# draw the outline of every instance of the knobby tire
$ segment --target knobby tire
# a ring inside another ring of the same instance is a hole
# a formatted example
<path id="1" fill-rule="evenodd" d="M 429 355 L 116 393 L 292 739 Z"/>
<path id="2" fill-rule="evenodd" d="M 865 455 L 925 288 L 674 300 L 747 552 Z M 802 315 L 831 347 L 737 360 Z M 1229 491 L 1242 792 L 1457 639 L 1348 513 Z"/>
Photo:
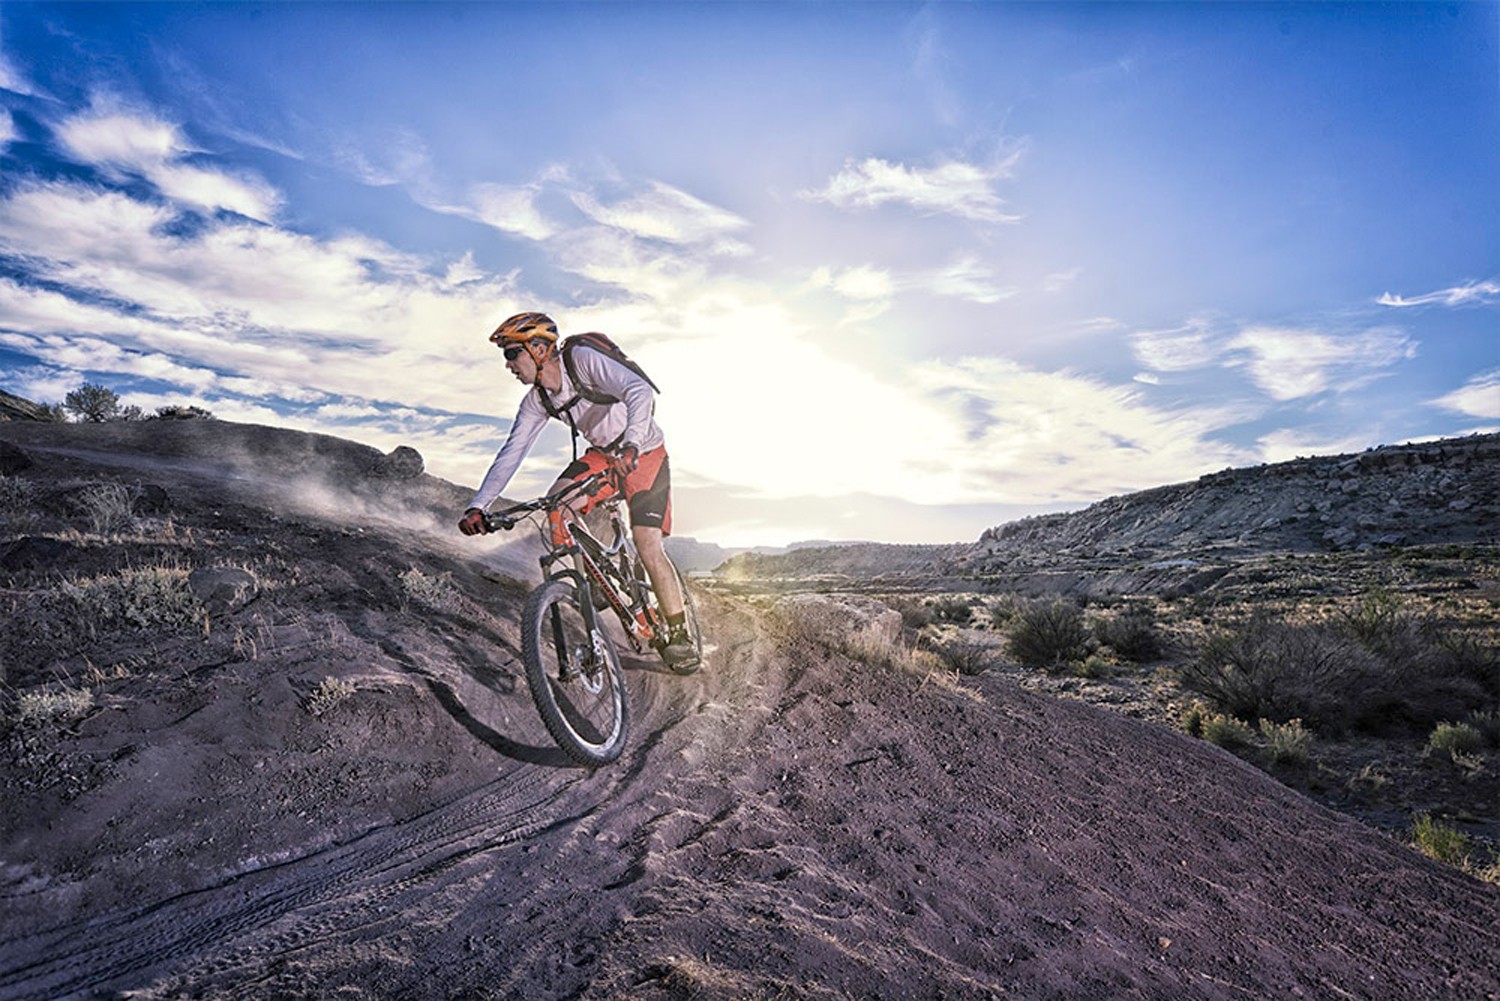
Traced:
<path id="1" fill-rule="evenodd" d="M 522 618 L 522 656 L 528 684 L 539 713 L 549 733 L 564 752 L 576 762 L 589 766 L 608 764 L 618 758 L 627 739 L 629 720 L 623 673 L 615 645 L 601 628 L 590 638 L 576 587 L 567 580 L 549 580 L 529 594 Z M 566 668 L 596 657 L 595 650 L 603 656 L 602 664 L 595 673 L 566 681 L 559 680 Z"/>

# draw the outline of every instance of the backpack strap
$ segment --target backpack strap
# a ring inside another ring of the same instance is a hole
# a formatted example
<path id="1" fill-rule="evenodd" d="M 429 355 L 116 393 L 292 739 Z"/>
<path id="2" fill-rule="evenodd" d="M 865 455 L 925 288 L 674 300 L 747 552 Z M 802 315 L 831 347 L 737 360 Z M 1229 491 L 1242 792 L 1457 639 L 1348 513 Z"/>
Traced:
<path id="1" fill-rule="evenodd" d="M 576 389 L 584 398 L 596 403 L 608 403 L 619 402 L 617 398 L 588 385 L 578 377 L 572 355 L 575 348 L 581 346 L 590 348 L 623 365 L 650 385 L 653 391 L 660 394 L 661 390 L 639 364 L 633 361 L 607 335 L 597 332 L 588 332 L 563 338 L 560 349 L 564 365 Z"/>
<path id="2" fill-rule="evenodd" d="M 579 375 L 573 357 L 573 350 L 580 346 L 588 347 L 622 364 L 644 380 L 659 394 L 660 390 L 639 365 L 629 359 L 610 338 L 601 333 L 589 332 L 563 338 L 559 349 L 565 370 L 574 389 L 574 396 L 562 405 L 556 404 L 546 389 L 537 383 L 538 398 L 549 416 L 566 422 L 571 430 L 574 462 L 578 459 L 577 443 L 580 434 L 570 411 L 581 398 L 597 405 L 610 405 L 620 402 L 620 398 L 588 385 Z M 624 432 L 604 448 L 611 449 L 619 445 L 624 437 Z"/>

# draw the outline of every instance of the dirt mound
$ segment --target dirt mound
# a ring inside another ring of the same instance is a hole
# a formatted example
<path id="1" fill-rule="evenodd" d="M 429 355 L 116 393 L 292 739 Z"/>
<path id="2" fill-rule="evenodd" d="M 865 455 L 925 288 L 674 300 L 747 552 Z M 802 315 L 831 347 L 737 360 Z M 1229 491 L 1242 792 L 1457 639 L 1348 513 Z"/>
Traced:
<path id="1" fill-rule="evenodd" d="M 1367 998 L 1499 997 L 1500 893 L 1311 803 L 1224 752 L 1161 728 L 1024 692 L 991 675 L 956 683 L 850 657 L 798 630 L 772 629 L 747 602 L 701 593 L 712 651 L 707 670 L 681 679 L 642 659 L 626 660 L 636 733 L 618 765 L 592 772 L 572 768 L 546 738 L 521 680 L 515 622 L 532 558 L 526 539 L 462 540 L 438 513 L 464 490 L 426 477 L 392 481 L 351 460 L 339 505 L 284 504 L 252 462 L 228 468 L 216 459 L 254 432 L 202 421 L 197 447 L 151 454 L 145 440 L 67 426 L 54 438 L 10 434 L 36 461 L 23 473 L 37 513 L 9 513 L 0 540 L 67 539 L 46 564 L 0 569 L 0 657 L 12 666 L 0 774 L 0 996 L 49 998 L 129 991 L 133 997 L 1142 997 L 1347 996 Z M 58 497 L 106 482 L 138 487 L 142 477 L 164 490 L 168 508 L 101 529 Z M 255 578 L 213 610 L 166 602 L 200 568 L 238 568 Z M 256 454 L 338 456 L 336 445 L 289 446 Z M 403 517 L 349 519 L 349 497 Z M 122 590 L 136 596 L 135 617 L 105 615 Z M 149 587 L 130 574 L 158 570 Z"/>

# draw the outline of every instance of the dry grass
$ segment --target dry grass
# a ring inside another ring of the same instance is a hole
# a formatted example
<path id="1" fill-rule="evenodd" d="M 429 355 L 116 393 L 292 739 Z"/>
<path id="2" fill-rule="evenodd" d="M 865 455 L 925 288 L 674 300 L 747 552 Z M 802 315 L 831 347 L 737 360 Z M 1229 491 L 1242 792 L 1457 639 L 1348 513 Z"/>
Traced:
<path id="1" fill-rule="evenodd" d="M 414 567 L 399 575 L 398 579 L 403 597 L 403 611 L 412 600 L 426 608 L 448 613 L 456 613 L 463 608 L 463 597 L 450 572 L 428 575 Z"/>
<path id="2" fill-rule="evenodd" d="M 315 717 L 322 717 L 344 702 L 356 692 L 357 686 L 352 682 L 345 679 L 330 676 L 323 679 L 304 702 L 304 708 Z"/>
<path id="3" fill-rule="evenodd" d="M 93 692 L 85 689 L 77 689 L 65 685 L 56 689 L 26 691 L 18 697 L 10 715 L 13 723 L 25 727 L 60 725 L 69 723 L 88 713 L 95 704 Z"/>

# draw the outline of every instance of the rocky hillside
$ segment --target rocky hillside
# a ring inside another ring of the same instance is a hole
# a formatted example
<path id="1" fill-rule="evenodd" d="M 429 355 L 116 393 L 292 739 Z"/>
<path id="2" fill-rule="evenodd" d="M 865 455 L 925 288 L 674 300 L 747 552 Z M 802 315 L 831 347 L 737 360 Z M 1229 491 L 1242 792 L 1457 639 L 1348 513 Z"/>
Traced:
<path id="1" fill-rule="evenodd" d="M 0 391 L 0 421 L 43 421 L 48 420 L 48 416 L 40 406 L 25 399 Z"/>
<path id="2" fill-rule="evenodd" d="M 214 421 L 0 425 L 0 664 L 10 668 L 0 695 L 0 998 L 684 999 L 689 998 L 1357 998 L 1367 1000 L 1500 997 L 1500 898 L 1493 888 L 1296 794 L 1216 747 L 1162 726 L 1019 690 L 998 673 L 959 679 L 902 663 L 899 615 L 859 596 L 787 599 L 771 611 L 700 589 L 709 653 L 704 671 L 679 678 L 648 657 L 624 656 L 633 734 L 614 767 L 578 769 L 549 741 L 527 694 L 517 621 L 537 568 L 534 533 L 461 538 L 450 517 L 468 491 L 419 472 L 411 457 L 326 438 Z"/>
<path id="3" fill-rule="evenodd" d="M 1079 511 L 1028 518 L 991 528 L 972 544 L 941 547 L 874 545 L 807 551 L 783 557 L 735 558 L 720 571 L 725 578 L 898 578 L 1004 580 L 1022 584 L 1033 575 L 1116 575 L 1111 589 L 1157 590 L 1181 586 L 1185 578 L 1268 554 L 1376 551 L 1444 544 L 1494 544 L 1500 541 L 1500 435 L 1482 435 L 1222 471 L 1192 481 L 1105 499 Z"/>

